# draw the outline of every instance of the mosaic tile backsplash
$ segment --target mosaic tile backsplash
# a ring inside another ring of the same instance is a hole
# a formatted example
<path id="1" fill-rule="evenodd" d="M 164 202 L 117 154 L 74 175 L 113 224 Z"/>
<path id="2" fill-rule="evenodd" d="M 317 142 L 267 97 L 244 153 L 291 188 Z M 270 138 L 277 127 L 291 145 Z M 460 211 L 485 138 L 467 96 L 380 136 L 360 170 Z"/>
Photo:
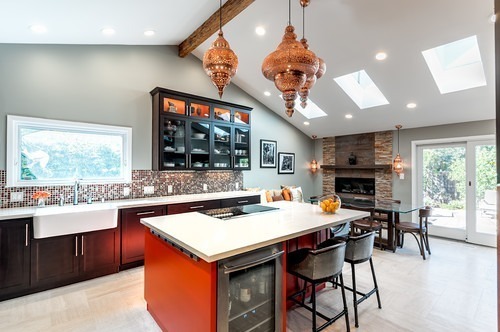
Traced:
<path id="1" fill-rule="evenodd" d="M 236 189 L 236 182 L 241 190 L 243 183 L 242 171 L 167 171 L 133 170 L 131 183 L 110 184 L 80 185 L 78 197 L 79 203 L 86 203 L 90 194 L 93 201 L 107 201 L 124 199 L 154 197 L 189 194 L 232 191 Z M 29 187 L 6 187 L 6 170 L 0 170 L 0 208 L 7 208 L 35 206 L 37 202 L 31 196 L 37 191 L 43 190 L 48 191 L 51 195 L 47 200 L 47 205 L 55 205 L 59 203 L 59 198 L 62 194 L 66 204 L 73 204 L 73 186 L 51 186 Z M 11 193 L 23 192 L 23 202 L 11 202 Z M 154 194 L 144 195 L 144 186 L 154 186 Z M 124 188 L 129 188 L 130 192 L 128 197 L 124 196 Z M 172 185 L 173 193 L 168 193 L 168 185 Z M 207 190 L 203 191 L 203 184 L 207 184 Z"/>

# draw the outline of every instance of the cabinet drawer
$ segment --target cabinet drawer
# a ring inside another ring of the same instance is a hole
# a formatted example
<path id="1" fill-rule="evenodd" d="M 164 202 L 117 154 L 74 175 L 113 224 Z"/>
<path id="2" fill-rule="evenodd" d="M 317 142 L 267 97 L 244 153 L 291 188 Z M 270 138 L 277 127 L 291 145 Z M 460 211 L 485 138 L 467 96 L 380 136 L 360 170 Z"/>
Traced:
<path id="1" fill-rule="evenodd" d="M 255 195 L 257 196 L 251 196 L 241 197 L 226 199 L 221 200 L 221 208 L 237 206 L 253 204 L 259 204 L 260 202 L 260 195 Z"/>
<path id="2" fill-rule="evenodd" d="M 220 200 L 209 200 L 207 201 L 202 201 L 186 203 L 174 204 L 167 206 L 167 214 L 172 215 L 170 214 L 175 214 L 200 211 L 209 209 L 220 208 Z"/>

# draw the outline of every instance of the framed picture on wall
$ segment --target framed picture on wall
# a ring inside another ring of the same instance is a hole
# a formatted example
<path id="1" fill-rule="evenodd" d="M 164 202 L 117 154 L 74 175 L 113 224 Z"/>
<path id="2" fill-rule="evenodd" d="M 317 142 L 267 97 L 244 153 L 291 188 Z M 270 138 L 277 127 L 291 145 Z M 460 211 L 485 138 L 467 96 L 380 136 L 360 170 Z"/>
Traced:
<path id="1" fill-rule="evenodd" d="M 293 153 L 289 153 L 281 152 L 279 153 L 278 154 L 278 174 L 292 174 L 294 173 L 295 163 L 295 154 Z"/>
<path id="2" fill-rule="evenodd" d="M 277 152 L 277 143 L 276 141 L 261 139 L 260 142 L 260 167 L 263 168 L 276 168 L 277 164 L 277 160 L 276 156 Z"/>

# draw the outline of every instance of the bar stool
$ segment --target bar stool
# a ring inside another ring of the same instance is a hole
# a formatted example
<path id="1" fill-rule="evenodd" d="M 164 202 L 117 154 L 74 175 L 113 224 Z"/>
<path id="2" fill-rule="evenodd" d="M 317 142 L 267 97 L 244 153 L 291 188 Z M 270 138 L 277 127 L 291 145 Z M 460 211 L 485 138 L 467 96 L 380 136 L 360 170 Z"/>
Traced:
<path id="1" fill-rule="evenodd" d="M 355 327 L 359 327 L 358 318 L 358 305 L 369 297 L 374 293 L 376 293 L 378 308 L 381 308 L 381 302 L 373 264 L 372 257 L 375 232 L 369 232 L 353 237 L 351 237 L 347 240 L 345 256 L 345 262 L 351 264 L 352 276 L 352 288 L 345 286 L 346 289 L 350 290 L 353 294 L 353 302 L 355 318 Z M 357 290 L 356 281 L 355 265 L 365 262 L 369 260 L 374 286 L 375 287 L 366 293 L 361 292 Z M 357 295 L 362 295 L 358 300 Z"/>
<path id="2" fill-rule="evenodd" d="M 291 252 L 287 255 L 287 272 L 305 281 L 303 289 L 291 295 L 288 298 L 312 313 L 312 331 L 316 332 L 322 330 L 343 316 L 345 316 L 347 331 L 350 331 L 348 311 L 342 274 L 346 246 L 346 242 L 330 239 L 325 242 L 333 245 L 324 246 L 320 244 L 320 248 L 315 250 L 304 248 Z M 339 277 L 343 304 L 343 310 L 333 317 L 329 317 L 317 311 L 316 306 L 316 286 L 330 280 L 335 277 Z M 308 282 L 312 285 L 311 303 L 312 307 L 304 303 Z M 317 315 L 327 321 L 317 328 Z M 301 300 L 296 299 L 301 295 Z"/>
<path id="3" fill-rule="evenodd" d="M 402 248 L 404 244 L 404 235 L 407 233 L 411 233 L 416 240 L 420 250 L 420 253 L 425 261 L 426 257 L 425 252 L 426 249 L 430 256 L 431 253 L 429 244 L 428 233 L 428 218 L 431 214 L 432 208 L 428 206 L 424 208 L 419 210 L 419 223 L 407 222 L 401 222 L 397 223 L 395 227 L 397 232 L 398 238 L 401 231 L 402 232 L 401 247 Z M 416 234 L 420 235 L 418 240 Z"/>
<path id="4" fill-rule="evenodd" d="M 382 240 L 382 223 L 374 220 L 373 215 L 374 217 L 374 209 L 375 208 L 371 207 L 351 206 L 350 208 L 354 210 L 364 211 L 365 212 L 369 212 L 370 216 L 365 218 L 356 220 L 352 222 L 351 231 L 351 235 L 354 236 L 356 235 L 355 229 L 359 229 L 362 234 L 370 232 L 378 232 L 378 237 L 379 247 L 382 251 L 383 247 Z"/>

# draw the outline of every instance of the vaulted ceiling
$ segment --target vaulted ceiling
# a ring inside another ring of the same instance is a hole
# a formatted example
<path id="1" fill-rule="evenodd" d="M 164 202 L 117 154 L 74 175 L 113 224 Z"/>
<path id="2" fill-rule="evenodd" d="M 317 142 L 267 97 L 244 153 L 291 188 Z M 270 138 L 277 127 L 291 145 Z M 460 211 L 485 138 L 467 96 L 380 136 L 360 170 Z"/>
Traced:
<path id="1" fill-rule="evenodd" d="M 397 123 L 407 128 L 490 119 L 495 119 L 494 78 L 494 25 L 490 20 L 493 10 L 493 0 L 313 0 L 306 9 L 305 32 L 311 49 L 327 63 L 327 72 L 312 89 L 310 97 L 328 116 L 308 120 L 297 111 L 290 119 L 285 114 L 284 104 L 272 82 L 265 79 L 261 72 L 262 61 L 270 52 L 274 51 L 281 40 L 288 20 L 288 0 L 255 0 L 252 4 L 223 27 L 224 35 L 239 58 L 238 72 L 232 82 L 308 135 L 331 136 L 393 129 Z M 3 1 L 0 5 L 0 43 L 82 44 L 173 45 L 178 45 L 218 9 L 220 3 L 215 0 L 144 0 L 74 0 L 70 1 L 44 0 Z M 486 85 L 467 90 L 441 94 L 424 60 L 422 51 L 475 35 L 477 39 L 486 77 Z M 364 69 L 388 100 L 389 104 L 360 110 L 332 78 Z M 302 12 L 298 0 L 291 0 L 292 18 L 298 37 L 302 38 Z M 201 59 L 216 36 L 212 35 L 192 53 Z M 34 24 L 43 24 L 48 28 L 45 34 L 33 34 L 28 27 Z M 111 36 L 103 36 L 100 29 L 111 26 L 117 32 Z M 377 61 L 374 55 L 380 51 L 387 52 L 387 60 Z M 254 32 L 257 26 L 265 27 L 266 35 L 260 36 Z M 145 37 L 144 30 L 155 30 L 155 36 Z M 405 106 L 411 102 L 417 103 L 417 108 L 409 109 Z M 352 114 L 352 119 L 346 119 L 345 114 Z M 271 92 L 271 96 L 264 96 L 265 91 Z M 309 121 L 310 125 L 304 125 L 304 121 Z"/>

